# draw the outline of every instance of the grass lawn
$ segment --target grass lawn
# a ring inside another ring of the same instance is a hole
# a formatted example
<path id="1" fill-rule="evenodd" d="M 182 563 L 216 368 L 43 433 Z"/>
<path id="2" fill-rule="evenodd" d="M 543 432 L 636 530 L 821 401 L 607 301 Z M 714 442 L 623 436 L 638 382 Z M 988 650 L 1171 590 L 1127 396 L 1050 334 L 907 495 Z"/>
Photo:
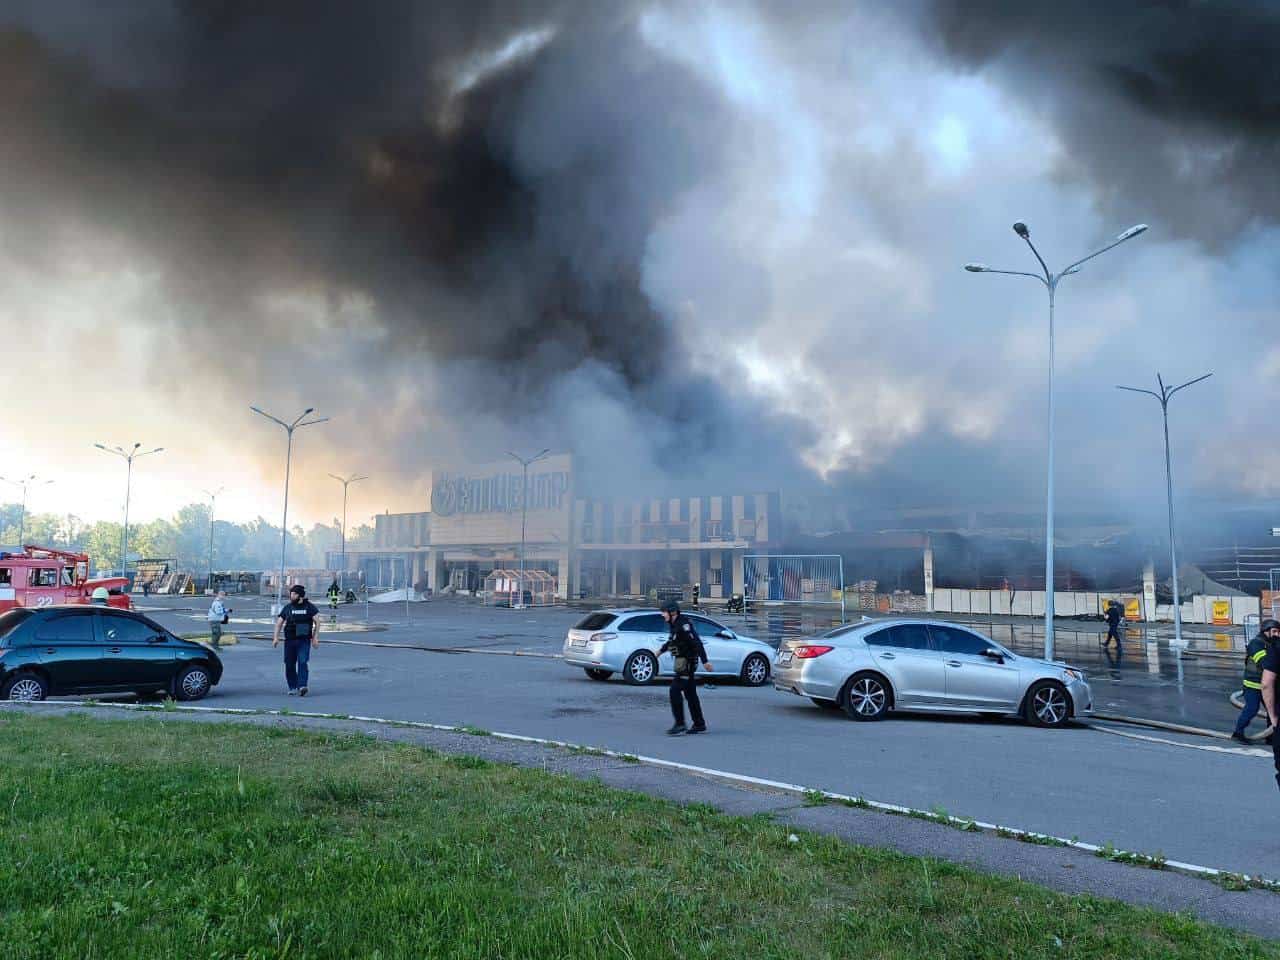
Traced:
<path id="1" fill-rule="evenodd" d="M 1275 947 L 1197 922 L 1089 897 L 1070 897 L 947 864 L 801 834 L 797 842 L 765 819 L 731 818 L 702 807 L 687 808 L 577 780 L 355 737 L 226 724 L 195 724 L 153 715 L 138 720 L 36 716 L 0 712 L 0 954 L 6 957 L 302 957 L 595 958 L 687 957 L 764 958 L 1201 958 L 1280 957 Z"/>

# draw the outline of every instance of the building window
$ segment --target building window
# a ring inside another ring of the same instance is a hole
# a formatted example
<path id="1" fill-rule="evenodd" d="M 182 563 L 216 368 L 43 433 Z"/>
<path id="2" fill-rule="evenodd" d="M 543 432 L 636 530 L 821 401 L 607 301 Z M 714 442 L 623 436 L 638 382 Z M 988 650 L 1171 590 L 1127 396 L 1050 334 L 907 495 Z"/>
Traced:
<path id="1" fill-rule="evenodd" d="M 756 535 L 756 521 L 753 519 L 744 519 L 739 522 L 739 535 L 744 539 L 754 539 Z"/>
<path id="2" fill-rule="evenodd" d="M 632 535 L 632 527 L 630 523 L 615 525 L 614 536 L 614 542 L 619 543 L 630 543 Z"/>
<path id="3" fill-rule="evenodd" d="M 704 521 L 704 539 L 709 540 L 717 540 L 721 538 L 722 532 L 722 525 L 721 521 Z"/>
<path id="4" fill-rule="evenodd" d="M 722 570 L 719 568 L 710 568 L 707 573 L 708 584 L 711 586 L 722 586 Z"/>
<path id="5" fill-rule="evenodd" d="M 592 524 L 583 524 L 581 532 L 581 542 L 587 543 L 591 543 L 595 542 L 594 528 Z"/>

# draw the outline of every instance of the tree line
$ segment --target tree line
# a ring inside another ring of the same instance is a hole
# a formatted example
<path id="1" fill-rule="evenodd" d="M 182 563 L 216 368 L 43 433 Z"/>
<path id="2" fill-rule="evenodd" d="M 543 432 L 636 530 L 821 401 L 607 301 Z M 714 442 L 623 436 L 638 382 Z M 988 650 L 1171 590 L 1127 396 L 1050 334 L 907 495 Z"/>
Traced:
<path id="1" fill-rule="evenodd" d="M 184 506 L 170 519 L 160 518 L 143 523 L 129 523 L 129 556 L 174 560 L 178 569 L 200 574 L 208 569 L 210 540 L 210 505 L 197 503 Z M 122 523 L 110 521 L 87 522 L 72 514 L 26 513 L 22 537 L 27 544 L 88 553 L 94 570 L 119 568 Z M 279 564 L 280 528 L 260 517 L 245 524 L 216 519 L 213 525 L 213 569 L 218 570 L 272 570 Z M 341 527 L 336 519 L 330 524 L 315 524 L 308 530 L 300 526 L 290 528 L 285 563 L 291 567 L 324 568 L 325 552 L 340 549 Z M 0 547 L 19 547 L 21 505 L 17 503 L 0 505 Z M 374 545 L 374 527 L 366 524 L 347 528 L 347 549 Z"/>

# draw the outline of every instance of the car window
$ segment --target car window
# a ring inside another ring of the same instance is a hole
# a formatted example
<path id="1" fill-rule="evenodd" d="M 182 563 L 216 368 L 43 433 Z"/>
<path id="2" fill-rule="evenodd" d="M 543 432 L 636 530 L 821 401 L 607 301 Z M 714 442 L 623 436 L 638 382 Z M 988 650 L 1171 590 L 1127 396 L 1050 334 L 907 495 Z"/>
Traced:
<path id="1" fill-rule="evenodd" d="M 38 588 L 46 588 L 58 586 L 58 570 L 55 568 L 33 568 L 29 570 L 28 586 Z"/>
<path id="2" fill-rule="evenodd" d="M 987 640 L 974 634 L 956 628 L 930 625 L 930 630 L 938 649 L 946 653 L 973 655 L 978 655 L 992 646 Z"/>
<path id="3" fill-rule="evenodd" d="M 35 633 L 35 638 L 42 642 L 77 643 L 94 643 L 91 614 L 85 613 L 70 613 L 46 618 L 38 624 Z"/>
<path id="4" fill-rule="evenodd" d="M 12 633 L 26 620 L 34 614 L 31 610 L 23 608 L 16 608 L 0 614 L 0 646 L 7 646 L 5 639 Z"/>
<path id="5" fill-rule="evenodd" d="M 646 614 L 631 617 L 623 621 L 619 629 L 626 632 L 667 633 L 667 624 L 661 614 Z"/>
<path id="6" fill-rule="evenodd" d="M 577 623 L 574 629 L 585 630 L 599 630 L 609 625 L 614 619 L 614 615 L 609 613 L 599 612 L 593 612 Z"/>
<path id="7" fill-rule="evenodd" d="M 688 618 L 693 622 L 694 626 L 700 637 L 714 637 L 718 633 L 728 629 L 721 625 L 702 617 L 693 616 Z"/>
<path id="8" fill-rule="evenodd" d="M 141 621 L 125 617 L 103 617 L 102 625 L 104 637 L 110 643 L 144 643 L 160 633 L 155 627 Z"/>
<path id="9" fill-rule="evenodd" d="M 870 645 L 905 649 L 926 650 L 930 649 L 928 630 L 924 624 L 901 624 L 872 633 L 866 637 L 866 642 Z"/>

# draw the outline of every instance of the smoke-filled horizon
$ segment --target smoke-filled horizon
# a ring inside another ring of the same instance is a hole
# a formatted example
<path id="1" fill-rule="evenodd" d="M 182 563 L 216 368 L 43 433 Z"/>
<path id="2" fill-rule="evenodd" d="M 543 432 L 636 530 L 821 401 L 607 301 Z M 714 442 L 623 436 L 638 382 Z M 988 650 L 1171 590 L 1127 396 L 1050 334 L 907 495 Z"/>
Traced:
<path id="1" fill-rule="evenodd" d="M 883 509 L 1037 502 L 1043 491 L 1045 343 L 1044 291 L 1025 280 L 963 273 L 969 259 L 1018 270 L 1035 264 L 1008 224 L 1024 218 L 1055 267 L 1141 220 L 1153 229 L 1064 282 L 1058 299 L 1062 502 L 1157 517 L 1161 503 L 1159 409 L 1112 387 L 1217 373 L 1174 404 L 1180 489 L 1221 503 L 1280 497 L 1272 383 L 1280 372 L 1276 317 L 1276 79 L 1280 16 L 1263 4 L 1196 5 L 1157 16 L 1092 5 L 1076 19 L 1051 6 L 922 2 L 890 14 L 882 4 L 475 3 L 281 4 L 266 12 L 247 4 L 143 1 L 120 6 L 8 0 L 0 17 L 0 265 L 11 396 L 19 397 L 0 435 L 14 468 L 77 476 L 60 484 L 88 516 L 115 508 L 118 468 L 88 444 L 147 438 L 168 451 L 147 466 L 137 508 L 163 514 L 207 486 L 235 486 L 228 510 L 270 516 L 278 495 L 284 435 L 247 411 L 251 402 L 283 415 L 313 406 L 333 420 L 298 435 L 295 516 L 326 520 L 337 513 L 334 473 L 370 473 L 360 512 L 425 507 L 430 468 L 549 447 L 577 454 L 586 488 L 623 497 L 705 489 L 812 491 Z"/>

